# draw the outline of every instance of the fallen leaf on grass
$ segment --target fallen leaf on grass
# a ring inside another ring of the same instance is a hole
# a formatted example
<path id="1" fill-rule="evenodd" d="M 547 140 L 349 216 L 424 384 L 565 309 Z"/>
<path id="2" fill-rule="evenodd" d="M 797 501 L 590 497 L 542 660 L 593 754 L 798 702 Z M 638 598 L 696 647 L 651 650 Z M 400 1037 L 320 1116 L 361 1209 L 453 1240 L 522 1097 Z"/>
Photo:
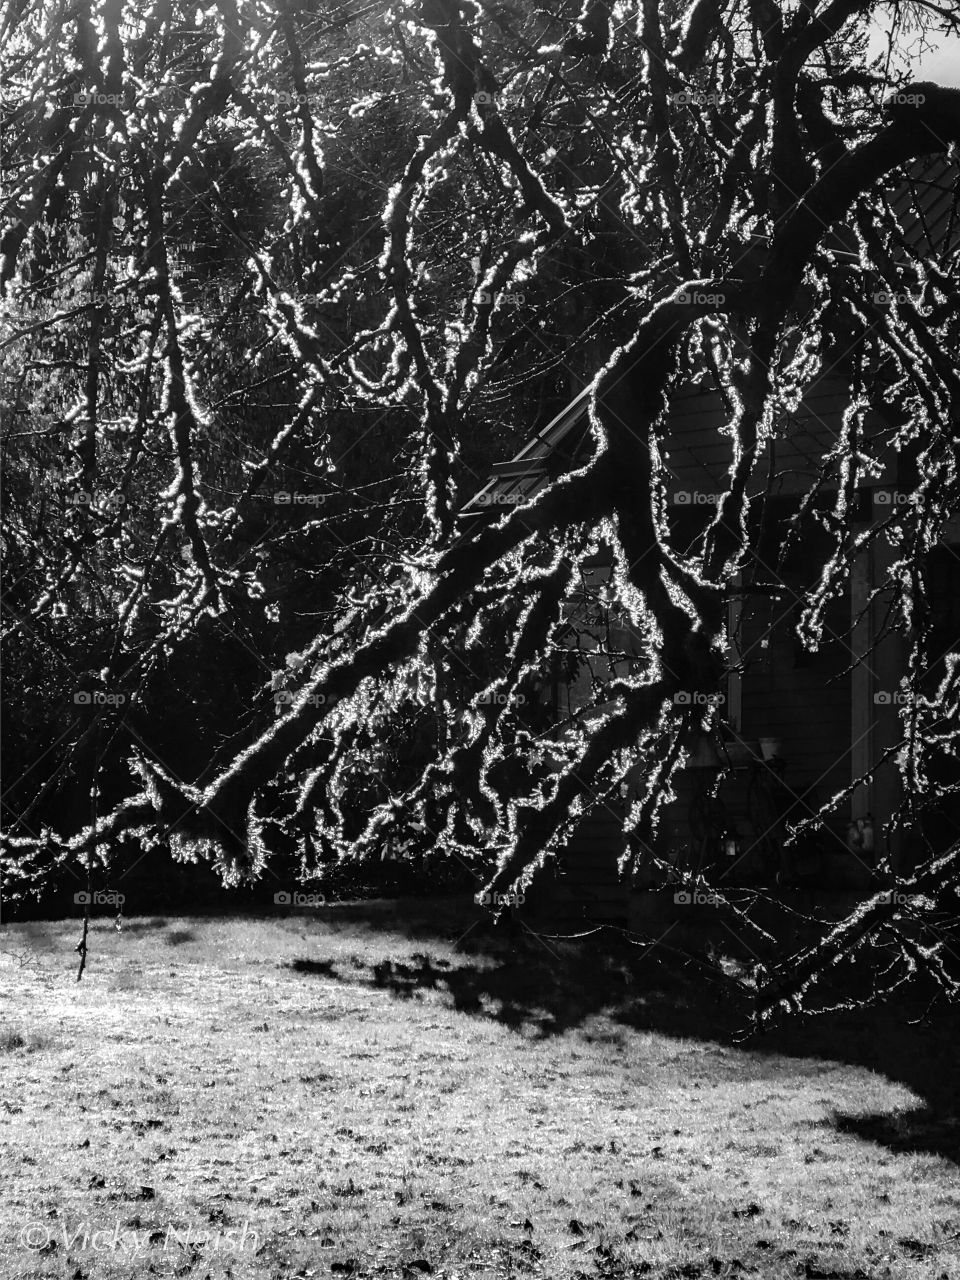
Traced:
<path id="1" fill-rule="evenodd" d="M 737 1218 L 745 1218 L 754 1217 L 762 1213 L 761 1206 L 755 1202 L 751 1202 L 742 1208 L 733 1210 L 733 1216 Z"/>
<path id="2" fill-rule="evenodd" d="M 899 1247 L 919 1258 L 927 1257 L 936 1252 L 936 1246 L 912 1238 L 900 1237 L 896 1242 Z"/>

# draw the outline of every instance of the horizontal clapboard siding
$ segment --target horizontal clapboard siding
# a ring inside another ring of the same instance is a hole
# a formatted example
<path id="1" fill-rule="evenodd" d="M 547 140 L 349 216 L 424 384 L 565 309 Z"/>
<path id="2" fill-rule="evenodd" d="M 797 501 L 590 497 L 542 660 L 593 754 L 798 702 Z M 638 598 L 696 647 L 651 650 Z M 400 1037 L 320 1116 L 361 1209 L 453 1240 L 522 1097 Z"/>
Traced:
<path id="1" fill-rule="evenodd" d="M 894 194 L 891 204 L 900 219 L 908 242 L 920 246 L 923 252 L 933 252 L 946 264 L 960 252 L 960 195 L 956 162 L 942 155 L 921 158 L 907 167 L 908 181 Z"/>
<path id="2" fill-rule="evenodd" d="M 805 491 L 820 471 L 821 459 L 834 448 L 842 433 L 844 412 L 849 401 L 849 390 L 842 378 L 820 378 L 809 387 L 796 410 L 782 415 L 766 445 L 764 464 L 758 467 L 749 487 L 749 493 L 787 494 Z M 717 390 L 697 390 L 679 397 L 674 403 L 664 461 L 669 471 L 668 498 L 675 502 L 677 493 L 723 492 L 733 456 L 732 440 L 724 431 L 732 415 Z M 889 483 L 895 479 L 895 455 L 886 445 L 892 429 L 875 413 L 866 414 L 862 429 L 875 448 L 889 456 L 883 474 L 873 483 Z"/>

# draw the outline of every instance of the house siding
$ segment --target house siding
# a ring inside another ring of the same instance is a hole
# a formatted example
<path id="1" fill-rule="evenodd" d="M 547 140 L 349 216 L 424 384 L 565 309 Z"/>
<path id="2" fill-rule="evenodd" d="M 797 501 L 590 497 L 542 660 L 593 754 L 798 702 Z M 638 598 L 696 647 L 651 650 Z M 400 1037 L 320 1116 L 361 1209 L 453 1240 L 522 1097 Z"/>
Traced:
<path id="1" fill-rule="evenodd" d="M 734 825 L 750 827 L 748 796 L 760 737 L 779 739 L 786 786 L 798 794 L 811 790 L 818 805 L 847 789 L 855 764 L 868 769 L 897 732 L 896 709 L 873 711 L 877 689 L 896 686 L 903 666 L 895 638 L 885 638 L 853 677 L 851 645 L 877 638 L 883 601 L 875 602 L 851 640 L 853 601 L 884 577 L 886 552 L 881 545 L 851 564 L 856 598 L 850 587 L 827 607 L 823 640 L 816 654 L 801 650 L 791 634 L 793 611 L 815 585 L 808 576 L 825 563 L 827 535 L 809 512 L 802 529 L 796 527 L 800 496 L 819 489 L 819 507 L 835 505 L 841 470 L 840 458 L 823 464 L 842 438 L 849 394 L 843 363 L 849 352 L 822 353 L 823 374 L 810 384 L 796 407 L 784 408 L 762 442 L 762 456 L 749 481 L 748 496 L 766 499 L 751 506 L 752 537 L 764 533 L 755 575 L 743 587 L 737 634 L 743 677 L 732 676 L 727 712 L 729 742 L 739 743 L 746 766 L 728 771 L 721 795 Z M 733 416 L 729 399 L 707 373 L 672 400 L 668 434 L 662 445 L 671 539 L 680 552 L 697 542 L 714 515 L 733 461 L 733 441 L 726 428 Z M 465 524 L 497 515 L 514 500 L 531 497 L 550 476 L 564 470 L 589 441 L 589 389 L 585 389 L 503 466 L 461 513 Z M 597 803 L 584 817 L 556 863 L 569 897 L 597 919 L 622 915 L 623 891 L 615 879 L 623 843 L 620 804 Z M 913 241 L 937 247 L 943 265 L 960 252 L 960 211 L 956 164 L 926 157 L 909 168 L 906 182 L 888 192 L 891 205 Z M 560 720 L 592 705 L 596 681 L 611 674 L 611 662 L 598 650 L 604 637 L 628 650 L 634 644 L 628 629 L 618 633 L 616 618 L 597 618 L 597 602 L 583 598 L 567 610 L 569 645 L 587 652 L 588 660 L 572 682 L 555 690 L 555 710 Z M 674 775 L 674 799 L 663 808 L 655 852 L 681 865 L 699 857 L 698 836 L 691 828 L 691 810 L 716 778 L 716 767 L 690 764 Z M 881 467 L 858 497 L 853 524 L 887 514 L 871 507 L 870 487 L 910 484 L 909 460 L 897 456 L 892 422 L 876 407 L 865 411 L 857 442 Z M 843 852 L 848 818 L 868 803 L 887 813 L 896 802 L 895 777 L 889 772 L 835 805 L 826 843 Z M 610 569 L 587 574 L 587 586 L 601 584 Z M 878 381 L 873 400 L 882 411 L 882 384 Z"/>
<path id="2" fill-rule="evenodd" d="M 783 414 L 765 443 L 766 465 L 756 468 L 747 491 L 752 496 L 765 493 L 775 496 L 807 492 L 820 471 L 820 460 L 835 446 L 842 433 L 844 413 L 850 397 L 846 382 L 837 376 L 823 376 L 810 385 L 796 409 Z M 675 400 L 664 457 L 669 471 L 668 498 L 672 505 L 710 505 L 697 502 L 697 495 L 723 493 L 733 457 L 732 439 L 724 432 L 731 415 L 719 390 L 690 389 Z M 891 429 L 878 412 L 871 410 L 864 415 L 863 435 L 876 449 L 889 453 L 888 462 L 876 483 L 891 483 L 896 479 L 895 456 L 884 448 Z M 832 483 L 835 488 L 837 471 L 834 465 Z"/>

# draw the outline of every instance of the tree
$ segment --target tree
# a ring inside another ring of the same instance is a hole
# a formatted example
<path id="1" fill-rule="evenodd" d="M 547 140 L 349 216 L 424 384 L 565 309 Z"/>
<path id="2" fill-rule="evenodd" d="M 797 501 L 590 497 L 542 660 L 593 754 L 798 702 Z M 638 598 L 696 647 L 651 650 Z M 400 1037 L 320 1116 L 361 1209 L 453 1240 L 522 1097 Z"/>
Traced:
<path id="1" fill-rule="evenodd" d="M 893 41 L 906 23 L 957 33 L 958 5 L 697 0 L 684 10 L 656 1 L 515 7 L 469 0 L 425 0 L 389 10 L 222 4 L 192 16 L 175 4 L 151 11 L 111 0 L 98 27 L 42 6 L 13 40 L 14 219 L 2 242 L 12 345 L 52 343 L 65 363 L 56 404 L 14 407 L 72 442 L 77 482 L 93 493 L 105 461 L 103 391 L 110 384 L 136 442 L 113 462 L 117 481 L 158 502 L 145 516 L 140 555 L 168 574 L 151 607 L 150 639 L 132 643 L 134 619 L 146 617 L 146 571 L 123 599 L 104 681 L 139 680 L 213 626 L 241 634 L 292 543 L 308 548 L 316 520 L 289 536 L 266 529 L 259 569 L 247 530 L 256 499 L 315 451 L 310 495 L 334 493 L 356 505 L 328 526 L 340 545 L 327 559 L 314 617 L 299 619 L 281 715 L 249 714 L 210 764 L 188 778 L 134 740 L 129 754 L 143 787 L 74 837 L 70 850 L 91 853 L 120 830 L 167 838 L 181 857 L 211 857 L 226 878 L 258 873 L 282 842 L 294 840 L 308 870 L 326 858 L 374 858 L 400 823 L 427 833 L 435 856 L 461 858 L 496 892 L 524 884 L 588 808 L 613 793 L 639 762 L 651 780 L 627 818 L 642 836 L 653 829 L 687 733 L 704 721 L 699 701 L 677 713 L 676 692 L 713 693 L 724 673 L 724 613 L 731 582 L 758 554 L 750 497 L 772 418 L 843 348 L 851 407 L 843 440 L 822 464 L 839 491 L 820 583 L 798 623 L 806 644 L 816 645 L 827 603 L 875 532 L 856 528 L 849 499 L 876 462 L 858 427 L 881 379 L 900 413 L 899 444 L 917 460 L 917 501 L 902 511 L 894 622 L 911 630 L 916 679 L 924 666 L 915 567 L 957 507 L 957 282 L 928 249 L 909 242 L 889 198 L 908 164 L 960 142 L 960 93 L 909 79 L 866 55 L 868 21 L 885 15 Z M 608 684 L 599 714 L 559 730 L 530 714 L 585 561 L 602 542 L 614 558 L 613 600 L 643 639 L 646 659 Z M 664 437 L 677 390 L 704 367 L 727 389 L 735 460 L 714 519 L 696 546 L 676 546 L 664 517 Z M 492 457 L 591 378 L 592 456 L 498 520 L 462 537 L 456 512 Z M 769 986 L 762 1008 L 885 928 L 908 970 L 920 963 L 953 995 L 943 942 L 918 942 L 906 907 L 875 903 Z M 69 551 L 24 591 L 15 626 L 38 628 L 67 592 L 101 580 L 111 517 L 91 503 L 54 541 Z M 249 398 L 232 490 L 217 502 L 202 452 L 209 439 L 218 466 L 229 456 L 230 421 L 208 390 L 229 346 L 210 288 L 228 282 L 243 338 L 236 375 L 283 388 L 284 400 Z M 956 750 L 958 665 L 951 659 L 941 686 L 937 735 L 924 734 L 919 702 L 901 766 L 913 779 L 932 779 L 931 756 Z M 914 893 L 940 911 L 957 885 L 957 849 L 923 867 Z M 10 840 L 21 877 L 68 845 L 37 832 Z M 112 301 L 64 307 L 65 282 L 83 268 Z M 41 85 L 82 96 L 38 118 Z M 353 455 L 369 439 L 390 439 L 363 475 Z M 116 337 L 104 336 L 115 296 L 129 309 Z M 148 461 L 136 451 L 164 427 L 170 438 Z M 131 115 L 133 88 L 160 102 Z M 191 217 L 203 223 L 205 241 L 184 237 Z M 411 741 L 427 766 L 410 774 Z M 895 301 L 870 304 L 879 281 Z M 29 159 L 39 135 L 43 166 Z"/>

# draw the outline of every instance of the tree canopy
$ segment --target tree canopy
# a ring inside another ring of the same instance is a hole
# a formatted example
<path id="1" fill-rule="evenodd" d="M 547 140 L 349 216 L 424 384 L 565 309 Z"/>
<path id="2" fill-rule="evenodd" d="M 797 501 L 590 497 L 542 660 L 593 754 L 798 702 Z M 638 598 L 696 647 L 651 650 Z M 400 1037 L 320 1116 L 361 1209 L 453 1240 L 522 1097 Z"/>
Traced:
<path id="1" fill-rule="evenodd" d="M 7 698 L 23 710 L 7 737 L 6 890 L 26 893 L 66 859 L 106 860 L 121 839 L 212 860 L 226 880 L 258 875 L 272 855 L 293 850 L 309 873 L 335 860 L 379 857 L 385 840 L 413 832 L 426 858 L 459 859 L 495 892 L 522 886 L 591 807 L 616 794 L 632 769 L 646 779 L 626 818 L 642 857 L 692 730 L 710 724 L 709 699 L 727 670 L 724 623 L 731 582 L 757 557 L 756 505 L 775 421 L 825 369 L 841 371 L 850 395 L 842 433 L 804 499 L 836 493 L 818 520 L 831 539 L 797 633 L 814 648 L 855 554 L 895 528 L 890 625 L 907 635 L 918 691 L 928 660 L 920 563 L 959 508 L 956 272 L 931 243 L 909 236 L 894 197 L 913 161 L 952 154 L 960 138 L 960 92 L 913 80 L 893 54 L 907 33 L 958 33 L 960 5 L 849 0 L 601 0 L 517 5 L 469 0 L 329 4 L 303 0 L 98 0 L 77 6 L 44 0 L 8 8 L 4 36 L 6 165 L 1 253 Z M 603 545 L 614 563 L 609 599 L 639 636 L 643 659 L 607 682 L 590 715 L 547 724 L 533 712 L 586 563 Z M 676 541 L 666 516 L 666 439 L 675 395 L 703 374 L 724 389 L 733 460 L 715 515 L 691 546 Z M 589 453 L 501 516 L 464 530 L 457 512 L 500 460 L 589 384 Z M 875 901 L 791 969 L 791 991 L 883 929 L 893 940 L 896 977 L 923 966 L 955 995 L 943 939 L 917 936 L 915 908 Z M 899 764 L 913 798 L 957 785 L 935 762 L 956 757 L 960 665 L 952 654 L 936 696 L 911 702 Z M 863 419 L 880 402 L 896 426 L 882 444 L 913 459 L 917 485 L 885 529 L 857 524 L 853 496 L 883 465 Z M 958 849 L 926 860 L 913 891 L 934 912 L 955 910 Z M 886 55 L 868 53 L 871 22 L 889 33 Z M 760 1002 L 772 1008 L 787 987 L 778 974 Z M 678 707 L 679 690 L 705 695 Z"/>

